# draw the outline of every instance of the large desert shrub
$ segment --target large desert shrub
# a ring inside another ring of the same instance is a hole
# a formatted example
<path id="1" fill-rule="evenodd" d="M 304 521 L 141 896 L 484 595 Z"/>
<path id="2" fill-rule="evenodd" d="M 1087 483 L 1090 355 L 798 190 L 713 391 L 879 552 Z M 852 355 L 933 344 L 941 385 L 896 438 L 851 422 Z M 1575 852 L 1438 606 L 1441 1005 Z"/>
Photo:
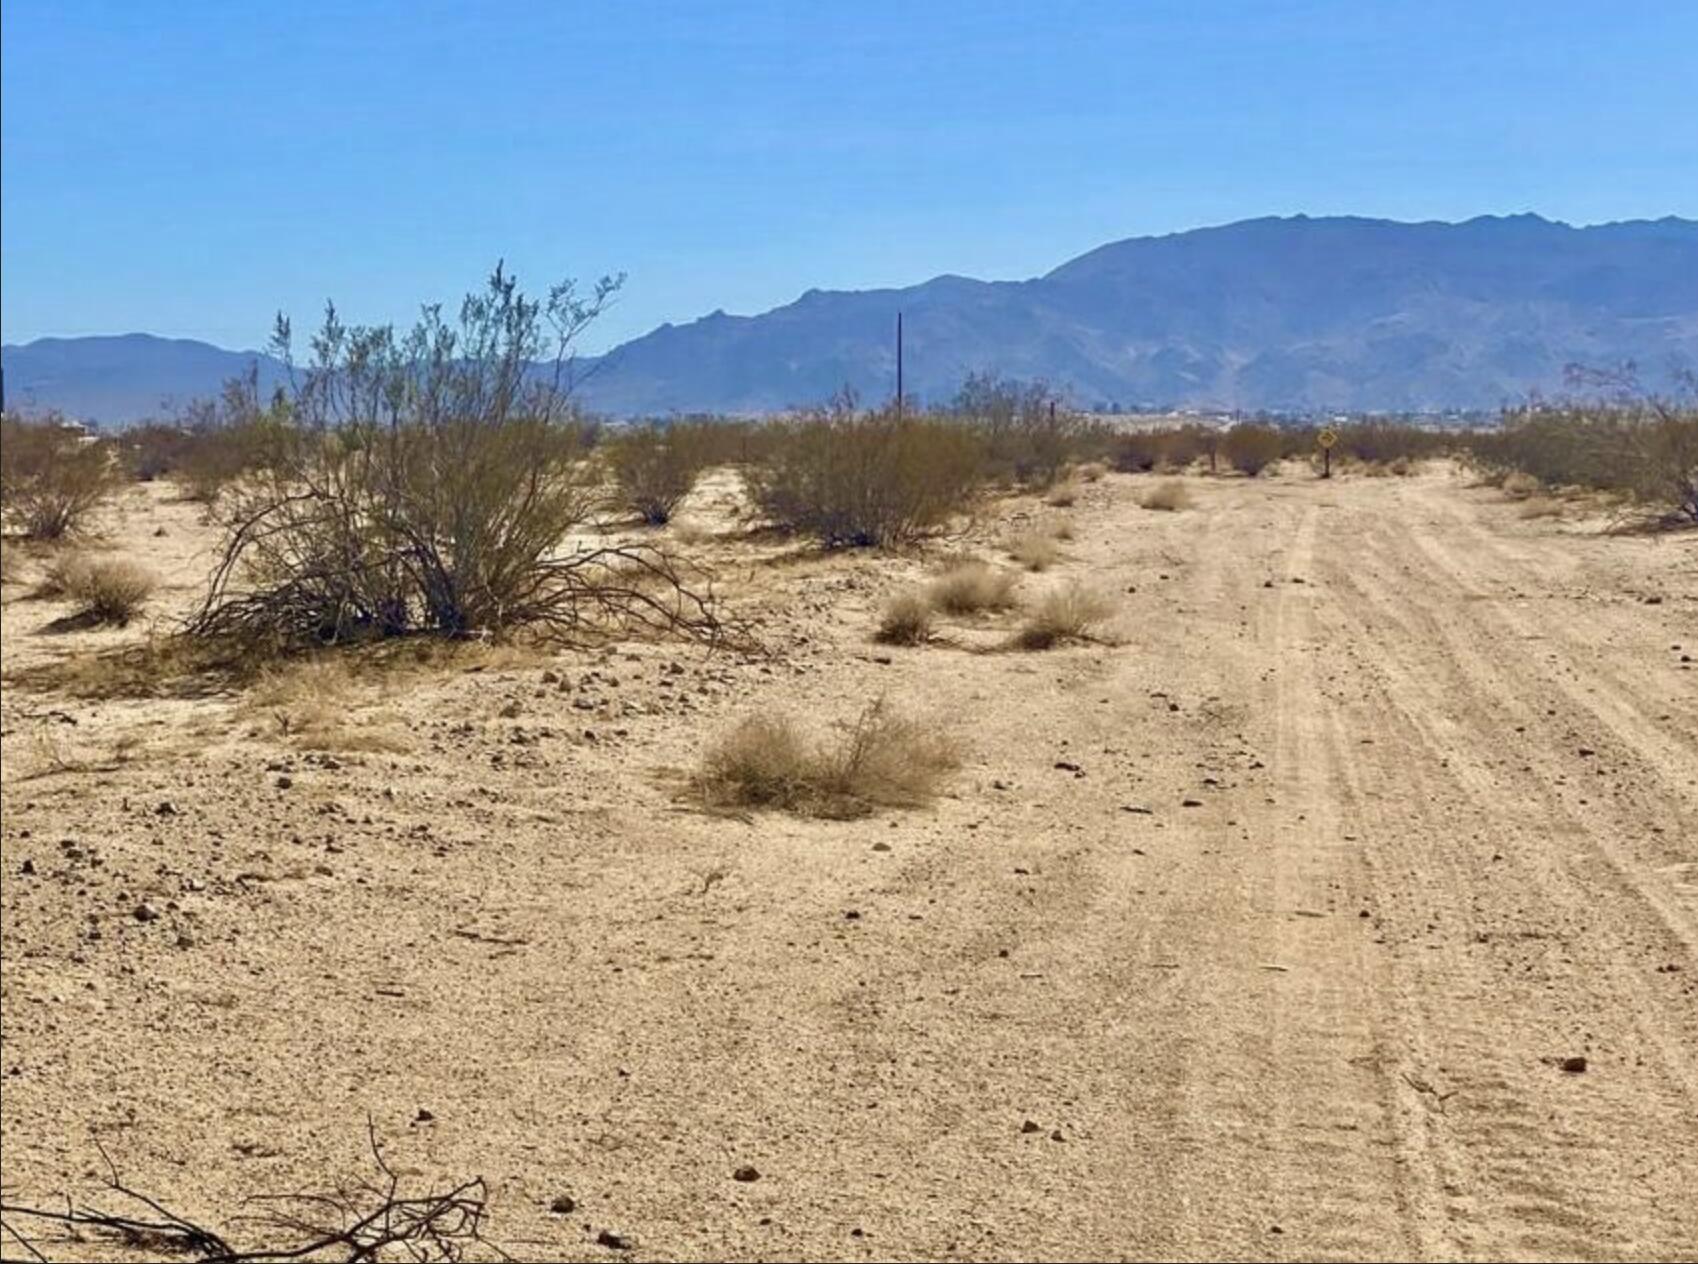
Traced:
<path id="1" fill-rule="evenodd" d="M 122 473 L 107 446 L 96 442 L 55 415 L 33 422 L 9 415 L 0 419 L 0 512 L 6 521 L 34 540 L 59 540 L 86 523 L 88 515 L 114 492 L 122 482 Z"/>
<path id="2" fill-rule="evenodd" d="M 631 427 L 610 436 L 600 447 L 623 504 L 651 525 L 668 523 L 716 452 L 726 447 L 713 432 L 714 422 L 652 422 Z"/>
<path id="3" fill-rule="evenodd" d="M 1065 406 L 1056 391 L 1044 382 L 1023 382 L 988 372 L 969 374 L 950 407 L 950 413 L 976 427 L 983 437 L 987 472 L 1000 481 L 1031 487 L 1048 488 L 1070 464 L 1091 458 L 1106 445 L 1105 435 L 1089 420 Z"/>
<path id="4" fill-rule="evenodd" d="M 1667 505 L 1673 515 L 1691 525 L 1698 525 L 1698 409 L 1678 413 L 1671 412 L 1658 418 L 1649 428 L 1642 441 L 1642 455 L 1633 490 L 1648 503 Z"/>
<path id="5" fill-rule="evenodd" d="M 960 765 L 960 745 L 938 725 L 892 713 L 881 700 L 868 706 L 837 740 L 812 744 L 788 717 L 754 716 L 746 719 L 708 750 L 694 779 L 695 789 L 711 807 L 773 808 L 837 820 L 863 816 L 880 806 L 919 806 L 935 796 L 944 779 Z"/>
<path id="6" fill-rule="evenodd" d="M 949 419 L 902 414 L 890 409 L 867 413 L 857 412 L 852 396 L 844 394 L 825 409 L 800 420 L 772 425 L 762 457 L 748 472 L 749 491 L 763 515 L 779 530 L 816 538 L 828 548 L 904 545 L 928 534 L 971 505 L 983 479 L 982 446 L 971 429 Z"/>
<path id="7" fill-rule="evenodd" d="M 499 267 L 482 293 L 466 297 L 456 326 L 431 307 L 412 331 L 344 326 L 332 307 L 313 345 L 313 358 L 267 437 L 264 454 L 213 511 L 225 532 L 222 552 L 195 632 L 293 646 L 421 632 L 460 637 L 529 629 L 559 639 L 579 639 L 609 625 L 640 624 L 711 636 L 717 628 L 707 601 L 688 589 L 674 561 L 653 547 L 588 547 L 566 538 L 589 517 L 600 493 L 596 473 L 584 457 L 585 441 L 561 386 L 570 342 L 600 310 L 618 283 L 605 279 L 587 300 L 562 284 L 544 301 L 531 301 Z M 279 321 L 278 351 L 288 359 L 288 323 Z M 552 352 L 552 369 L 535 368 Z"/>
<path id="8" fill-rule="evenodd" d="M 148 421 L 130 427 L 122 436 L 119 449 L 124 469 L 138 482 L 151 482 L 171 474 L 180 464 L 183 453 L 193 438 L 185 427 L 170 422 Z"/>
<path id="9" fill-rule="evenodd" d="M 1221 441 L 1220 452 L 1232 467 L 1253 478 L 1283 456 L 1287 446 L 1286 440 L 1277 427 L 1264 423 L 1238 423 L 1226 431 Z"/>

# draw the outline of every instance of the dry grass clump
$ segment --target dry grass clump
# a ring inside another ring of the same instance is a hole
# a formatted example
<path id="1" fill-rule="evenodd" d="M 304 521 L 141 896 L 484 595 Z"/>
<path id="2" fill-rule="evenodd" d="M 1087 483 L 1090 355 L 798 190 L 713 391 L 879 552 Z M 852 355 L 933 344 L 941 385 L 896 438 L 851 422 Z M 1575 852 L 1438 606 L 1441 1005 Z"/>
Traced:
<path id="1" fill-rule="evenodd" d="M 1070 482 L 1055 485 L 1045 497 L 1045 502 L 1052 507 L 1061 508 L 1069 508 L 1076 504 L 1080 491 L 1077 484 Z"/>
<path id="2" fill-rule="evenodd" d="M 1540 491 L 1541 485 L 1539 478 L 1526 473 L 1517 471 L 1506 475 L 1501 484 L 1502 489 L 1511 499 L 1524 500 Z"/>
<path id="3" fill-rule="evenodd" d="M 967 615 L 989 610 L 1006 610 L 1016 603 L 1014 588 L 1017 576 L 1013 573 L 975 559 L 954 564 L 933 580 L 926 590 L 926 597 L 933 608 L 954 615 Z"/>
<path id="4" fill-rule="evenodd" d="M 1100 482 L 1107 472 L 1107 468 L 1102 462 L 1090 462 L 1080 466 L 1075 473 L 1081 482 L 1093 484 Z"/>
<path id="5" fill-rule="evenodd" d="M 1044 572 L 1059 559 L 1060 550 L 1053 537 L 1033 532 L 1028 532 L 1014 538 L 1007 546 L 1008 555 L 1029 572 Z"/>
<path id="6" fill-rule="evenodd" d="M 1069 519 L 1061 518 L 1052 523 L 1049 530 L 1052 538 L 1064 542 L 1071 542 L 1075 537 L 1075 528 L 1073 522 Z"/>
<path id="7" fill-rule="evenodd" d="M 65 598 L 79 607 L 73 618 L 86 623 L 125 626 L 138 614 L 157 586 L 155 575 L 133 562 L 121 559 L 91 559 L 79 554 L 69 554 L 58 558 L 48 565 L 35 591 L 37 598 Z"/>
<path id="8" fill-rule="evenodd" d="M 266 716 L 280 735 L 302 749 L 344 752 L 400 753 L 410 749 L 403 736 L 383 724 L 384 716 L 361 715 L 368 693 L 345 660 L 326 655 L 300 660 L 287 666 L 263 669 L 245 701 L 246 710 Z"/>
<path id="9" fill-rule="evenodd" d="M 692 783 L 707 805 L 714 808 L 770 808 L 830 819 L 863 817 L 880 806 L 905 807 L 921 805 L 935 796 L 944 779 L 961 765 L 959 744 L 933 724 L 892 714 L 881 700 L 869 705 L 837 741 L 811 744 L 791 719 L 781 716 L 750 716 L 708 750 Z"/>
<path id="10" fill-rule="evenodd" d="M 1143 508 L 1150 510 L 1174 512 L 1191 508 L 1192 502 L 1190 492 L 1186 484 L 1178 480 L 1168 480 L 1151 489 L 1139 499 Z"/>
<path id="11" fill-rule="evenodd" d="M 896 595 L 884 608 L 875 638 L 882 643 L 909 646 L 925 644 L 933 636 L 934 610 L 925 593 L 910 591 Z"/>
<path id="12" fill-rule="evenodd" d="M 1517 512 L 1518 516 L 1523 519 L 1540 519 L 1562 517 L 1563 509 L 1561 502 L 1546 496 L 1531 496 L 1522 502 Z"/>
<path id="13" fill-rule="evenodd" d="M 1016 635 L 1015 642 L 1018 647 L 1027 650 L 1046 650 L 1067 642 L 1091 639 L 1091 630 L 1112 615 L 1113 607 L 1108 598 L 1075 582 L 1050 592 L 1033 610 Z"/>

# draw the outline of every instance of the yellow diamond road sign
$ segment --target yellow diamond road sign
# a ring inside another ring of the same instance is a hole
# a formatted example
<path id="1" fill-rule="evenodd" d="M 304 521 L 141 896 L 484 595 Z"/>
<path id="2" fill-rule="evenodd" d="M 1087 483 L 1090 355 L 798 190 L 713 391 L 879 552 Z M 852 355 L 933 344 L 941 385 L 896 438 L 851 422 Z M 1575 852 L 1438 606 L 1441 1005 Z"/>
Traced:
<path id="1" fill-rule="evenodd" d="M 1329 427 L 1321 430 L 1317 437 L 1318 445 L 1323 449 L 1330 449 L 1335 445 L 1338 439 L 1337 432 Z"/>

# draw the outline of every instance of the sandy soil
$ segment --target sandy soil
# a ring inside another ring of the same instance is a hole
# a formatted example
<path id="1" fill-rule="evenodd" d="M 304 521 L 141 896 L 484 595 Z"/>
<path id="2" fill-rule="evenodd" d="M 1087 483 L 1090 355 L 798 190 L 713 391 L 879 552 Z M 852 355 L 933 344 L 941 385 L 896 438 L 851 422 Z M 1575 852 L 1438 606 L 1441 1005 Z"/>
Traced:
<path id="1" fill-rule="evenodd" d="M 1525 520 L 1500 496 L 1435 469 L 1415 479 L 1190 479 L 1195 509 L 1161 514 L 1136 505 L 1149 480 L 1113 476 L 1083 489 L 1064 563 L 1023 590 L 1082 576 L 1119 596 L 1118 642 L 1029 655 L 994 651 L 1009 622 L 952 624 L 947 644 L 887 651 L 867 638 L 881 601 L 925 571 L 922 559 L 814 556 L 707 540 L 741 609 L 759 616 L 770 660 L 649 645 L 547 659 L 495 654 L 369 679 L 303 675 L 271 692 L 88 701 L 9 684 L 4 692 L 3 1181 L 11 1198 L 97 1188 L 97 1139 L 138 1187 L 220 1223 L 241 1196 L 358 1174 L 368 1112 L 404 1171 L 490 1179 L 494 1237 L 522 1259 L 1428 1259 L 1669 1259 L 1698 1257 L 1698 610 L 1698 542 L 1602 536 L 1593 520 Z M 968 762 L 936 807 L 846 823 L 704 816 L 679 795 L 705 742 L 753 709 L 791 709 L 823 727 L 881 694 L 960 733 Z M 208 540 L 191 507 L 136 490 L 112 542 L 167 572 L 166 612 L 191 602 Z M 10 589 L 3 627 L 6 672 L 146 633 L 42 631 L 63 610 Z M 983 552 L 1020 522 L 1062 516 L 1031 499 L 1004 503 L 964 541 Z"/>

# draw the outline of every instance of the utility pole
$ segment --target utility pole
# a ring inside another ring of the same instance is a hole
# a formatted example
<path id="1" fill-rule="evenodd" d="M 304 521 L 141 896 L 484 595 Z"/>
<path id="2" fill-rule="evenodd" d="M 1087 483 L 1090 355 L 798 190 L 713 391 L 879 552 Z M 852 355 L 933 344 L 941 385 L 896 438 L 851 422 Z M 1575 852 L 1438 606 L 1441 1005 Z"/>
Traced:
<path id="1" fill-rule="evenodd" d="M 904 405 L 903 328 L 903 316 L 901 310 L 897 313 L 896 332 L 896 417 L 899 424 L 903 421 Z"/>

